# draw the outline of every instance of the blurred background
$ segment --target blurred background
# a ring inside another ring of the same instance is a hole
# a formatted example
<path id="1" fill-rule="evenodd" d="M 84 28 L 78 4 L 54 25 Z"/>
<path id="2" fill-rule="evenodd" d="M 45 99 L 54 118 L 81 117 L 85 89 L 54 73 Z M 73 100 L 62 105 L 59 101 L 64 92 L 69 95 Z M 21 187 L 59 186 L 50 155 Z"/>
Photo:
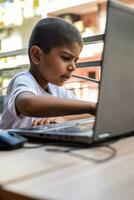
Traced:
<path id="1" fill-rule="evenodd" d="M 27 54 L 27 48 L 30 35 L 34 25 L 39 20 L 46 17 L 51 16 L 55 16 L 60 17 L 74 24 L 79 30 L 83 38 L 90 37 L 103 34 L 105 33 L 106 15 L 106 10 L 107 0 L 0 0 L 0 95 L 5 95 L 7 86 L 12 76 L 22 70 L 28 69 L 29 61 Z M 96 102 L 98 95 L 98 84 L 93 82 L 80 79 L 72 77 L 65 85 L 66 89 L 71 91 L 77 96 L 83 99 L 92 101 Z M 100 42 L 96 42 L 84 45 L 83 49 L 80 56 L 79 63 L 84 62 L 101 60 L 102 53 L 103 47 L 103 41 L 98 41 Z M 101 66 L 93 66 L 87 67 L 85 63 L 85 66 L 76 70 L 75 74 L 92 78 L 98 80 L 100 79 Z M 133 7 L 134 7 L 134 0 L 119 0 Z"/>

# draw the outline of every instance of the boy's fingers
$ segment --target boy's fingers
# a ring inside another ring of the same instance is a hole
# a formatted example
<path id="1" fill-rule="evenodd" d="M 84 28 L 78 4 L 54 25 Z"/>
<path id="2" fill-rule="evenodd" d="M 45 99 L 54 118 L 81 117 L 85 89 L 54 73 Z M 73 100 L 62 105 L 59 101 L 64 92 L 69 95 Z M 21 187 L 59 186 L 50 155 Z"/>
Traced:
<path id="1" fill-rule="evenodd" d="M 37 126 L 37 120 L 34 120 L 32 124 L 32 126 Z"/>
<path id="2" fill-rule="evenodd" d="M 32 124 L 32 126 L 37 126 L 47 124 L 53 124 L 60 123 L 65 121 L 64 117 L 60 117 L 54 118 L 50 117 L 48 118 L 39 118 L 34 120 Z"/>
<path id="3" fill-rule="evenodd" d="M 46 119 L 45 118 L 41 119 L 42 118 L 39 119 L 35 119 L 32 124 L 32 126 L 44 125 L 42 124 L 44 124 Z"/>
<path id="4" fill-rule="evenodd" d="M 47 124 L 47 120 L 48 119 L 44 118 L 40 120 L 38 124 L 38 125 L 42 125 Z"/>
<path id="5" fill-rule="evenodd" d="M 46 120 L 46 124 L 55 123 L 56 123 L 55 118 L 47 118 Z"/>
<path id="6" fill-rule="evenodd" d="M 35 119 L 32 124 L 32 126 L 44 125 L 45 124 L 56 123 L 55 118 L 38 118 L 40 119 Z"/>

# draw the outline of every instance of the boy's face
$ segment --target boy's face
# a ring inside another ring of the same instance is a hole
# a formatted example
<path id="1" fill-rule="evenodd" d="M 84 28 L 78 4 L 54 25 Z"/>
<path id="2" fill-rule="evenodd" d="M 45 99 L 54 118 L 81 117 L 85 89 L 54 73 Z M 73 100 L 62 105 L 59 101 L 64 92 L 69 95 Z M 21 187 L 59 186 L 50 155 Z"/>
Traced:
<path id="1" fill-rule="evenodd" d="M 68 81 L 72 74 L 75 70 L 76 66 L 75 65 L 77 60 L 78 60 L 81 49 L 80 45 L 77 43 L 70 43 L 72 44 L 68 44 L 61 47 L 56 47 L 52 48 L 48 55 L 46 54 L 40 49 L 39 63 L 36 69 L 37 71 L 38 69 L 38 78 L 40 75 L 40 77 L 39 81 L 41 85 L 45 87 L 45 83 L 47 85 L 49 82 L 58 86 L 62 86 L 66 81 Z"/>

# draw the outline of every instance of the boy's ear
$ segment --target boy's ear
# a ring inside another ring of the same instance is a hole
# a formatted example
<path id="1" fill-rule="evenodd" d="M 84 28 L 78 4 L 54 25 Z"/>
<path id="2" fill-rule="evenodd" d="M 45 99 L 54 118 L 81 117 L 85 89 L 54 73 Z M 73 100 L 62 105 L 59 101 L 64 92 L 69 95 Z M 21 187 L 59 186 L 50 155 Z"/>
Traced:
<path id="1" fill-rule="evenodd" d="M 35 45 L 31 47 L 30 50 L 30 57 L 33 63 L 36 65 L 40 64 L 40 60 L 41 50 L 38 46 Z"/>

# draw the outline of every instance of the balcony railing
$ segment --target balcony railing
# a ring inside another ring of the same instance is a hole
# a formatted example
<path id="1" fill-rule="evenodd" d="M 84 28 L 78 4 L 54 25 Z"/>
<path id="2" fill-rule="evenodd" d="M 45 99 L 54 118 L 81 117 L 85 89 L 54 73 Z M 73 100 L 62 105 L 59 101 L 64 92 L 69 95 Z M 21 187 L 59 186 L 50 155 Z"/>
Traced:
<path id="1" fill-rule="evenodd" d="M 0 53 L 0 59 L 3 58 L 11 57 L 19 55 L 26 55 L 27 53 L 27 48 L 22 48 L 24 49 L 20 49 L 12 51 Z M 99 35 L 88 37 L 83 38 L 84 44 L 84 45 L 91 44 L 105 40 L 104 39 L 104 34 L 100 34 L 102 35 Z M 86 67 L 101 66 L 101 60 L 97 60 L 95 61 L 83 62 L 77 63 L 77 68 L 82 68 L 86 66 Z M 4 68 L 0 69 L 0 76 L 6 75 L 6 72 L 12 73 L 12 71 L 14 71 L 18 69 L 19 72 L 19 68 L 21 71 L 22 69 L 27 68 L 28 65 L 20 65 L 12 68 Z"/>

